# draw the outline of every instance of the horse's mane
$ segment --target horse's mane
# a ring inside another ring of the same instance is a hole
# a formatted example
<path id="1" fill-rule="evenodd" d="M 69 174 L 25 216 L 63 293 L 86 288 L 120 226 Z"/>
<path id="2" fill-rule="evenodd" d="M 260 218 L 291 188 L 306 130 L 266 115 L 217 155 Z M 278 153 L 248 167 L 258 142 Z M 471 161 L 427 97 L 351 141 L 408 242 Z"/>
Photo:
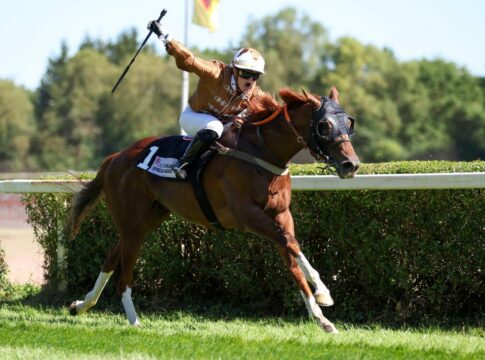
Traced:
<path id="1" fill-rule="evenodd" d="M 268 116 L 276 110 L 280 106 L 273 96 L 267 92 L 263 92 L 262 94 L 255 97 L 250 100 L 248 104 L 248 116 L 251 121 L 256 121 L 263 118 Z"/>
<path id="2" fill-rule="evenodd" d="M 288 88 L 284 88 L 279 91 L 280 96 L 283 100 L 288 106 L 289 109 L 296 106 L 300 106 L 306 103 L 311 103 L 315 107 L 319 107 L 321 102 L 319 97 L 316 95 L 308 93 L 302 89 L 302 93 L 300 93 Z"/>
<path id="3" fill-rule="evenodd" d="M 253 98 L 248 104 L 249 118 L 250 121 L 256 121 L 269 116 L 281 106 L 270 93 L 263 92 L 263 94 Z M 279 94 L 282 99 L 287 105 L 289 109 L 307 103 L 312 103 L 315 107 L 319 107 L 320 103 L 319 97 L 315 95 L 304 92 L 300 93 L 288 88 L 284 88 L 279 91 Z"/>

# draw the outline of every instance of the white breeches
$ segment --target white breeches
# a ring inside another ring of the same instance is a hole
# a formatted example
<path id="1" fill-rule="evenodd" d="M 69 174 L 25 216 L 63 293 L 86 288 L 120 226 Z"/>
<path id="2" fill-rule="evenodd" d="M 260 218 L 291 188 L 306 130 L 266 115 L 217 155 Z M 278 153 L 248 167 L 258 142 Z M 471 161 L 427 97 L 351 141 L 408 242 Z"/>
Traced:
<path id="1" fill-rule="evenodd" d="M 180 116 L 180 123 L 181 127 L 188 135 L 193 136 L 200 130 L 205 129 L 209 129 L 215 131 L 218 135 L 220 137 L 223 131 L 223 126 L 222 122 L 212 115 L 203 113 L 194 112 L 188 104 Z"/>

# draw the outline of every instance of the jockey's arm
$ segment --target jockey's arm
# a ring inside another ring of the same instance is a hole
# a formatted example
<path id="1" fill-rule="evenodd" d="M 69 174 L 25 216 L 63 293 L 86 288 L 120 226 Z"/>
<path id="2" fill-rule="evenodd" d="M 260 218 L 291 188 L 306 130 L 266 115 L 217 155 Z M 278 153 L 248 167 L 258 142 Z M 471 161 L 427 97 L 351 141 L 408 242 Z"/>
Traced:
<path id="1" fill-rule="evenodd" d="M 177 67 L 182 70 L 189 72 L 193 72 L 201 78 L 217 78 L 221 72 L 222 68 L 218 62 L 205 60 L 197 57 L 188 49 L 179 42 L 173 39 L 166 43 L 166 49 L 169 54 L 175 58 Z"/>

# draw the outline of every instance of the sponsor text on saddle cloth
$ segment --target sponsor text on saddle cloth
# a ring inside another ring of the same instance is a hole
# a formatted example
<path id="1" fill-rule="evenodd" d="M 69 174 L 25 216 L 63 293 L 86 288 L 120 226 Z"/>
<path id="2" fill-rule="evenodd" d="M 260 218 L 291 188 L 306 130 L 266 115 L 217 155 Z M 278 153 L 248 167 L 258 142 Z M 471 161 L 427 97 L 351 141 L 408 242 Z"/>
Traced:
<path id="1" fill-rule="evenodd" d="M 192 138 L 184 136 L 170 136 L 168 137 L 160 138 L 152 142 L 142 153 L 136 166 L 141 169 L 145 170 L 150 173 L 159 177 L 177 180 L 173 168 L 184 153 Z"/>

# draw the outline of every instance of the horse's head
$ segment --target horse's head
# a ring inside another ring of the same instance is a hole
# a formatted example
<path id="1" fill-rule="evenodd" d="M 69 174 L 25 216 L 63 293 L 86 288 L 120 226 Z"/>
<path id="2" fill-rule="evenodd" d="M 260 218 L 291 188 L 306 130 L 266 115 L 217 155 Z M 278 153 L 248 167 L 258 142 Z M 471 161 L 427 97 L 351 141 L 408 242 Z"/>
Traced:
<path id="1" fill-rule="evenodd" d="M 279 91 L 280 95 L 286 104 L 280 107 L 275 99 L 267 93 L 252 100 L 249 106 L 249 113 L 248 118 L 251 125 L 259 126 L 269 123 L 279 115 L 283 115 L 292 131 L 288 131 L 296 136 L 295 147 L 285 146 L 289 153 L 272 156 L 273 159 L 290 159 L 302 146 L 307 148 L 316 159 L 322 161 L 335 168 L 340 178 L 353 178 L 361 164 L 349 139 L 354 135 L 354 119 L 348 116 L 339 104 L 339 95 L 336 88 L 332 87 L 328 97 L 319 97 L 305 92 L 299 93 L 287 88 Z M 281 148 L 282 141 L 286 143 L 281 137 L 277 137 L 278 128 L 274 128 L 273 137 L 277 148 Z M 276 154 L 277 150 L 273 148 L 272 153 Z M 292 116 L 287 112 L 292 110 Z M 266 153 L 269 147 L 265 146 Z"/>
<path id="2" fill-rule="evenodd" d="M 313 115 L 309 130 L 309 135 L 307 141 L 308 147 L 316 158 L 322 160 L 330 165 L 335 167 L 340 178 L 353 178 L 360 165 L 360 162 L 349 139 L 354 135 L 354 119 L 348 116 L 344 110 L 339 104 L 339 94 L 336 88 L 332 87 L 328 97 L 322 97 L 318 106 L 314 106 Z M 311 95 L 305 94 L 311 102 Z M 313 100 L 314 105 L 318 104 Z"/>
<path id="3" fill-rule="evenodd" d="M 333 86 L 328 97 L 320 97 L 307 93 L 303 90 L 303 95 L 297 93 L 289 89 L 283 89 L 280 94 L 285 102 L 290 105 L 296 105 L 311 104 L 313 108 L 310 121 L 308 121 L 308 114 L 301 117 L 300 125 L 300 129 L 305 135 L 302 144 L 307 147 L 315 158 L 322 161 L 335 168 L 340 178 L 353 178 L 360 165 L 360 162 L 356 154 L 350 141 L 350 137 L 354 136 L 354 119 L 350 118 L 339 104 L 339 95 L 336 88 Z"/>

